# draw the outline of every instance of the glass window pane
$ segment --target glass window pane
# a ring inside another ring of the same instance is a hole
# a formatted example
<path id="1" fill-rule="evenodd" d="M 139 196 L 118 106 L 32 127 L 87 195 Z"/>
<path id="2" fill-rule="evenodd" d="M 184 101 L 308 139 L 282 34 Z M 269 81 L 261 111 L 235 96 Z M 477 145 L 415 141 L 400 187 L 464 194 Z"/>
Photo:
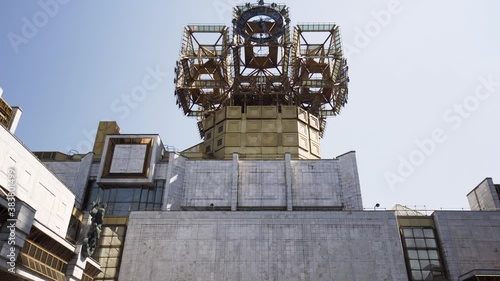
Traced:
<path id="1" fill-rule="evenodd" d="M 109 199 L 110 189 L 104 189 L 102 195 L 102 202 L 109 202 Z"/>
<path id="2" fill-rule="evenodd" d="M 421 229 L 413 229 L 414 235 L 414 237 L 419 238 L 424 237 L 423 232 L 423 230 Z"/>
<path id="3" fill-rule="evenodd" d="M 425 229 L 423 230 L 424 232 L 424 236 L 427 238 L 434 238 L 434 233 L 433 229 Z"/>
<path id="4" fill-rule="evenodd" d="M 141 188 L 133 188 L 134 192 L 133 201 L 135 202 L 139 202 L 140 200 L 141 192 Z"/>
<path id="5" fill-rule="evenodd" d="M 129 212 L 131 203 L 115 203 L 114 209 L 114 213 L 121 212 L 119 213 L 127 212 L 127 213 Z"/>
<path id="6" fill-rule="evenodd" d="M 430 271 L 424 271 L 423 269 L 422 274 L 422 279 L 425 280 L 433 280 L 433 277 Z"/>
<path id="7" fill-rule="evenodd" d="M 422 270 L 430 270 L 431 268 L 429 260 L 420 260 L 420 266 Z"/>
<path id="8" fill-rule="evenodd" d="M 417 251 L 415 250 L 408 250 L 408 255 L 409 259 L 418 259 Z"/>
<path id="9" fill-rule="evenodd" d="M 155 197 L 155 201 L 153 202 L 157 203 L 161 203 L 162 202 L 163 188 L 156 188 Z"/>
<path id="10" fill-rule="evenodd" d="M 112 188 L 110 191 L 109 202 L 114 202 L 115 200 L 117 190 L 116 188 Z"/>
<path id="11" fill-rule="evenodd" d="M 154 190 L 152 189 L 150 189 L 148 193 L 148 203 L 154 202 Z"/>
<path id="12" fill-rule="evenodd" d="M 131 211 L 135 211 L 139 210 L 139 203 L 132 203 Z"/>
<path id="13" fill-rule="evenodd" d="M 426 250 L 418 250 L 418 253 L 419 259 L 428 259 L 428 254 Z"/>
<path id="14" fill-rule="evenodd" d="M 421 268 L 418 260 L 410 260 L 410 265 L 411 269 L 416 270 L 420 270 L 420 268 Z"/>
<path id="15" fill-rule="evenodd" d="M 413 238 L 406 238 L 405 241 L 407 247 L 411 247 L 411 248 L 415 247 L 415 242 Z"/>
<path id="16" fill-rule="evenodd" d="M 413 234 L 412 229 L 408 228 L 404 228 L 403 231 L 404 236 L 407 237 L 413 237 Z"/>
<path id="17" fill-rule="evenodd" d="M 436 250 L 429 250 L 428 252 L 430 260 L 431 259 L 439 259 L 438 254 Z"/>
<path id="18" fill-rule="evenodd" d="M 435 248 L 437 247 L 436 242 L 433 238 L 429 239 L 424 239 L 426 240 L 426 244 L 428 248 Z"/>
<path id="19" fill-rule="evenodd" d="M 146 210 L 147 203 L 140 203 L 139 207 L 139 211 L 142 211 Z"/>
<path id="20" fill-rule="evenodd" d="M 420 271 L 418 269 L 418 271 L 416 270 L 412 270 L 412 276 L 413 280 L 422 280 L 422 275 Z"/>
<path id="21" fill-rule="evenodd" d="M 432 259 L 429 261 L 432 266 L 432 268 L 436 270 L 440 270 L 442 269 L 440 263 L 440 261 L 438 260 L 434 260 Z"/>
<path id="22" fill-rule="evenodd" d="M 416 247 L 420 248 L 424 248 L 426 247 L 425 240 L 423 239 L 415 239 L 416 245 Z"/>
<path id="23" fill-rule="evenodd" d="M 134 190 L 130 188 L 121 188 L 117 190 L 116 198 L 115 201 L 118 202 L 131 202 L 133 197 L 133 192 Z"/>
<path id="24" fill-rule="evenodd" d="M 149 189 L 142 189 L 141 198 L 140 202 L 144 203 L 147 202 L 148 190 Z"/>

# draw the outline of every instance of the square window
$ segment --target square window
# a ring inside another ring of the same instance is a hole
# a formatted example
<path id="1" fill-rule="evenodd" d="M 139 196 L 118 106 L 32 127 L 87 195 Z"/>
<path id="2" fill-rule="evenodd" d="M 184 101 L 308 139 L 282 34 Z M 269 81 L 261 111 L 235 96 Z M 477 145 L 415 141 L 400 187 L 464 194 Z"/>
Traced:
<path id="1" fill-rule="evenodd" d="M 408 255 L 409 259 L 418 259 L 417 251 L 415 250 L 408 250 Z"/>
<path id="2" fill-rule="evenodd" d="M 403 231 L 404 236 L 407 237 L 413 237 L 413 233 L 412 229 L 408 228 L 404 228 Z"/>
<path id="3" fill-rule="evenodd" d="M 429 250 L 428 253 L 429 259 L 439 259 L 438 256 L 438 254 L 436 250 Z"/>
<path id="4" fill-rule="evenodd" d="M 427 259 L 429 258 L 428 253 L 426 250 L 418 250 L 418 255 L 419 259 Z"/>
<path id="5" fill-rule="evenodd" d="M 410 268 L 413 270 L 420 270 L 421 268 L 420 264 L 418 260 L 410 260 Z"/>
<path id="6" fill-rule="evenodd" d="M 431 238 L 432 239 L 425 239 L 427 247 L 430 248 L 435 248 L 437 247 L 436 242 L 435 240 Z"/>
<path id="7" fill-rule="evenodd" d="M 416 238 L 420 238 L 424 237 L 423 230 L 424 229 L 413 229 L 414 237 Z"/>
<path id="8" fill-rule="evenodd" d="M 412 276 L 413 280 L 423 280 L 422 278 L 422 274 L 420 270 L 412 270 Z"/>
<path id="9" fill-rule="evenodd" d="M 422 270 L 422 279 L 425 280 L 433 280 L 433 277 L 430 271 L 426 270 Z"/>
<path id="10" fill-rule="evenodd" d="M 434 237 L 434 233 L 433 229 L 425 229 L 423 230 L 424 234 L 424 237 L 429 238 L 434 238 L 435 236 Z"/>
<path id="11" fill-rule="evenodd" d="M 415 247 L 415 240 L 412 238 L 406 238 L 405 241 L 407 247 L 411 248 Z"/>
<path id="12" fill-rule="evenodd" d="M 420 268 L 423 270 L 431 270 L 431 268 L 429 260 L 420 260 Z"/>
<path id="13" fill-rule="evenodd" d="M 415 243 L 416 247 L 420 248 L 424 248 L 426 247 L 425 240 L 421 238 L 417 239 L 415 239 Z"/>

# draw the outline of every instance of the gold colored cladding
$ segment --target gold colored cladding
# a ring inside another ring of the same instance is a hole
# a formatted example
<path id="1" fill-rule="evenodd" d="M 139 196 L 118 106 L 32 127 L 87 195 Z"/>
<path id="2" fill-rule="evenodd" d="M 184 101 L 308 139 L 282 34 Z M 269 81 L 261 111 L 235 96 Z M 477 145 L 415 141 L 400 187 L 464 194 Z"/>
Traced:
<path id="1" fill-rule="evenodd" d="M 226 132 L 229 133 L 240 133 L 242 128 L 241 124 L 241 120 L 227 120 L 225 121 L 226 127 Z"/>
<path id="2" fill-rule="evenodd" d="M 20 254 L 21 258 L 21 265 L 42 275 L 50 280 L 66 281 L 65 273 L 67 266 L 67 262 L 57 256 L 46 250 L 30 240 L 26 240 Z"/>
<path id="3" fill-rule="evenodd" d="M 297 107 L 295 106 L 282 106 L 281 109 L 281 117 L 284 119 L 296 119 L 297 117 Z"/>
<path id="4" fill-rule="evenodd" d="M 1 97 L 0 100 L 0 123 L 6 128 L 8 128 L 10 125 L 11 121 L 13 117 L 13 111 L 12 107 L 5 102 Z"/>
<path id="5" fill-rule="evenodd" d="M 202 121 L 204 122 L 203 125 L 204 130 L 207 130 L 213 127 L 214 123 L 214 116 L 213 114 L 209 116 L 205 119 Z"/>
<path id="6" fill-rule="evenodd" d="M 262 107 L 260 106 L 247 106 L 246 116 L 249 120 L 250 119 L 262 118 Z"/>
<path id="7" fill-rule="evenodd" d="M 320 144 L 316 142 L 311 140 L 310 145 L 310 153 L 316 156 L 320 157 Z"/>
<path id="8" fill-rule="evenodd" d="M 261 109 L 262 118 L 267 118 L 274 119 L 278 117 L 277 107 L 275 106 L 262 106 Z"/>
<path id="9" fill-rule="evenodd" d="M 223 121 L 224 119 L 225 121 L 226 115 L 226 108 L 224 108 L 226 107 L 222 108 L 215 112 L 215 124 L 217 124 Z"/>
<path id="10" fill-rule="evenodd" d="M 321 129 L 320 128 L 320 123 L 318 118 L 311 114 L 309 114 L 309 126 L 317 130 Z"/>
<path id="11" fill-rule="evenodd" d="M 120 134 L 120 128 L 117 123 L 116 121 L 100 121 L 95 140 L 93 150 L 94 156 L 94 160 L 100 160 L 103 153 L 106 135 L 119 134 Z"/>
<path id="12" fill-rule="evenodd" d="M 297 107 L 298 111 L 298 119 L 302 121 L 307 124 L 308 124 L 309 119 L 308 116 L 308 112 L 301 108 Z"/>
<path id="13" fill-rule="evenodd" d="M 318 143 L 320 142 L 319 132 L 315 129 L 311 127 L 309 129 L 309 134 L 310 140 L 315 142 Z"/>
<path id="14" fill-rule="evenodd" d="M 399 216 L 397 217 L 398 225 L 401 227 L 431 227 L 435 228 L 435 223 L 433 217 L 423 216 Z"/>
<path id="15" fill-rule="evenodd" d="M 227 116 L 235 117 L 239 115 L 241 107 L 235 106 L 219 110 L 212 115 L 218 122 L 214 127 L 205 131 L 205 140 L 203 144 L 203 151 L 210 157 L 217 159 L 231 159 L 233 153 L 240 153 L 241 158 L 262 159 L 272 159 L 283 158 L 286 152 L 292 153 L 292 159 L 320 159 L 319 152 L 319 133 L 314 127 L 310 127 L 309 123 L 314 124 L 319 119 L 294 106 L 282 106 L 279 114 L 276 106 L 248 106 L 239 119 L 231 119 Z M 249 116 L 255 117 L 260 116 L 260 118 L 249 118 Z"/>
<path id="16" fill-rule="evenodd" d="M 226 118 L 229 119 L 241 119 L 242 115 L 242 111 L 241 106 L 227 106 L 226 109 Z"/>

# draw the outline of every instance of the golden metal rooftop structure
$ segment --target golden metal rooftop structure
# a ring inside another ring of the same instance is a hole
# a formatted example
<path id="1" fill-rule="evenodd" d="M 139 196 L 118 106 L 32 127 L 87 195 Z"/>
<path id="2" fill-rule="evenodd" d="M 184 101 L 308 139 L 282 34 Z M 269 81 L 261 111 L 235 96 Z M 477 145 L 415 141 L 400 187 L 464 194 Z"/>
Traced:
<path id="1" fill-rule="evenodd" d="M 175 77 L 177 103 L 187 116 L 198 117 L 198 127 L 204 144 L 201 150 L 215 158 L 227 158 L 230 150 L 251 158 L 269 158 L 289 152 L 296 158 L 319 158 L 319 140 L 325 129 L 326 117 L 337 115 L 346 103 L 348 91 L 347 63 L 343 56 L 339 29 L 337 25 L 329 23 L 300 24 L 294 27 L 292 37 L 288 6 L 260 1 L 258 3 L 239 5 L 234 8 L 232 28 L 222 25 L 187 25 L 184 30 L 180 58 L 175 67 Z M 233 128 L 228 132 L 225 127 L 215 134 L 210 130 L 220 122 L 224 123 L 226 119 L 239 119 L 239 126 L 232 120 Z M 227 147 L 226 142 L 232 143 L 231 149 L 217 155 L 216 151 Z M 263 147 L 276 147 L 271 154 L 265 155 Z M 232 133 L 221 140 L 216 138 L 217 133 Z M 257 119 L 261 121 L 260 126 L 250 123 L 246 119 Z M 297 119 L 291 123 L 282 119 Z M 313 153 L 312 146 L 317 146 L 317 151 Z M 288 132 L 297 135 L 292 139 Z M 250 141 L 256 138 L 262 141 Z"/>

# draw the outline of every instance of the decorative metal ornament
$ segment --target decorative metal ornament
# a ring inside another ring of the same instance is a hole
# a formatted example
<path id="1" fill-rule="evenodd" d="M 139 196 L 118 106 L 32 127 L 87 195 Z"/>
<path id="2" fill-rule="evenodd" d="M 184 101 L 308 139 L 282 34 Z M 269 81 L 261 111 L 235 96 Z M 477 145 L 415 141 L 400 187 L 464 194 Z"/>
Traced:
<path id="1" fill-rule="evenodd" d="M 258 43 L 267 43 L 276 40 L 284 34 L 285 28 L 285 20 L 282 14 L 271 6 L 262 6 L 260 5 L 249 8 L 248 10 L 242 11 L 235 23 L 238 34 L 245 38 L 247 40 Z"/>

